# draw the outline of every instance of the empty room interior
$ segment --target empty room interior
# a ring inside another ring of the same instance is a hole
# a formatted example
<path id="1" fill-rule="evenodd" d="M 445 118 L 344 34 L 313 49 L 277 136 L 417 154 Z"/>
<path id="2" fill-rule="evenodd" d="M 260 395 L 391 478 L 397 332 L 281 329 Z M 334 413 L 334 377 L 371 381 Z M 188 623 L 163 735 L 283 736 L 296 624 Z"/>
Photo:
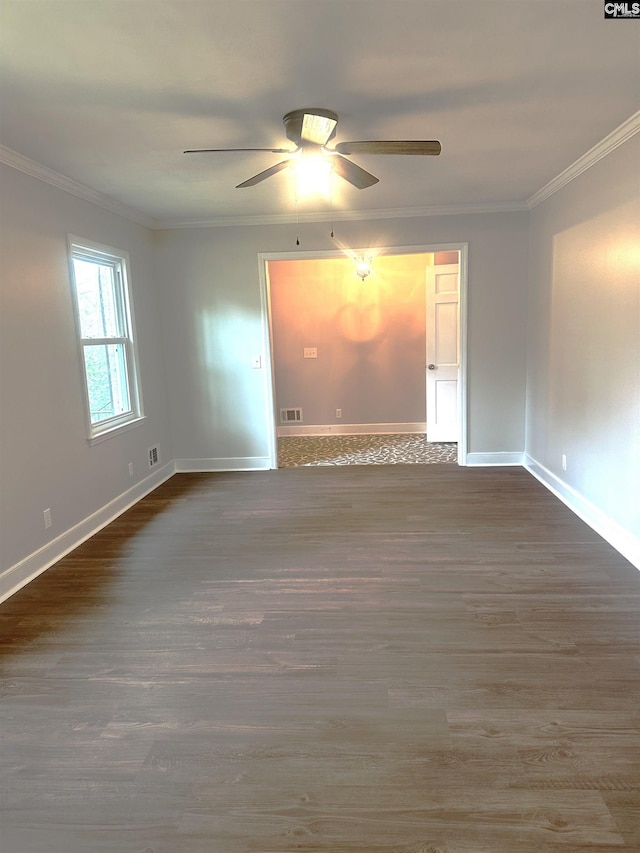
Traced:
<path id="1" fill-rule="evenodd" d="M 640 837 L 640 12 L 638 4 L 577 0 L 83 0 L 0 0 L 0 849 L 5 853 L 294 853 L 639 853 Z"/>

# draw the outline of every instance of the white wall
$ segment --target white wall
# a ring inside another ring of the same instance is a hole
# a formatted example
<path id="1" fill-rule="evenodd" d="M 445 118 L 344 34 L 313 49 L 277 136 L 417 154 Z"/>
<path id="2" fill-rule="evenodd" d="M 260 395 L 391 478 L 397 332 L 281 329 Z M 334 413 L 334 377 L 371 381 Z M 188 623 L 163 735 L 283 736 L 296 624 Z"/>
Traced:
<path id="1" fill-rule="evenodd" d="M 531 267 L 528 306 L 529 332 L 526 449 L 532 470 L 640 566 L 640 197 L 640 134 L 636 135 L 531 211 Z M 562 453 L 567 456 L 567 471 L 561 470 Z"/>
<path id="2" fill-rule="evenodd" d="M 230 467 L 244 460 L 244 467 L 267 467 L 269 452 L 266 372 L 251 369 L 251 356 L 265 351 L 257 254 L 295 251 L 296 228 L 284 226 L 227 227 L 164 231 L 156 235 L 158 271 L 163 291 L 163 327 L 174 450 L 180 467 Z M 528 217 L 526 212 L 336 223 L 336 242 L 330 239 L 328 223 L 302 224 L 298 229 L 302 251 L 323 251 L 341 246 L 378 246 L 395 247 L 469 242 L 468 331 L 469 452 L 476 453 L 524 452 L 525 315 Z"/>
<path id="3" fill-rule="evenodd" d="M 4 165 L 0 174 L 2 186 L 0 353 L 0 410 L 2 443 L 0 449 L 0 527 L 1 531 L 0 596 L 53 559 L 99 522 L 93 513 L 104 513 L 142 494 L 149 474 L 146 449 L 159 442 L 164 460 L 172 460 L 168 421 L 159 309 L 154 277 L 152 236 L 148 229 Z M 70 233 L 128 251 L 138 336 L 145 421 L 131 430 L 92 446 L 87 443 L 81 375 L 69 281 L 66 236 Z M 44 530 L 43 509 L 51 508 L 54 526 Z M 134 478 L 129 478 L 128 463 L 134 462 Z"/>

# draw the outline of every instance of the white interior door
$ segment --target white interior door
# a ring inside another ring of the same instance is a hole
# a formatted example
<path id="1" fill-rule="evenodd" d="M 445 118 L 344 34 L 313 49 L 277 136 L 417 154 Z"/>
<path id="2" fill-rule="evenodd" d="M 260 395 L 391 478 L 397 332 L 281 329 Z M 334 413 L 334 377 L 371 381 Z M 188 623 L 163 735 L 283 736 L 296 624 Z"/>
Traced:
<path id="1" fill-rule="evenodd" d="M 426 267 L 426 350 L 427 358 L 426 381 L 426 433 L 428 442 L 457 442 L 459 437 L 458 396 L 459 368 L 459 264 L 448 264 Z"/>

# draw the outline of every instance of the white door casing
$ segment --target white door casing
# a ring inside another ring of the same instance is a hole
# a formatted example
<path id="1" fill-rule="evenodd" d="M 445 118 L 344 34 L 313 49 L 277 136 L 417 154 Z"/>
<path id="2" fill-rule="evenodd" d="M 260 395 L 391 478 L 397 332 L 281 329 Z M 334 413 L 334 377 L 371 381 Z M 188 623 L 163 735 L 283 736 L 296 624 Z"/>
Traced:
<path id="1" fill-rule="evenodd" d="M 459 264 L 447 264 L 426 267 L 426 354 L 427 358 L 426 377 L 426 433 L 428 442 L 457 442 L 459 438 L 458 389 L 460 366 L 459 313 Z"/>

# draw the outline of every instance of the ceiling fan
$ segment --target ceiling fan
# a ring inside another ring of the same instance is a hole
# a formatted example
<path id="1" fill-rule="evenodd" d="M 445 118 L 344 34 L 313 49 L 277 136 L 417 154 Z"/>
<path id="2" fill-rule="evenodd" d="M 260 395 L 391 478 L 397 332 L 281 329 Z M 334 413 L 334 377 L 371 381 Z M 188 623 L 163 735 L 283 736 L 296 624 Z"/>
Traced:
<path id="1" fill-rule="evenodd" d="M 409 155 L 438 155 L 441 151 L 441 143 L 435 140 L 395 141 L 358 141 L 340 142 L 333 148 L 326 148 L 327 143 L 335 136 L 338 116 L 335 112 L 317 107 L 288 112 L 283 118 L 287 138 L 297 146 L 293 149 L 281 148 L 241 148 L 195 149 L 185 150 L 184 154 L 226 152 L 232 151 L 261 152 L 293 155 L 241 183 L 236 188 L 252 187 L 286 168 L 298 157 L 319 154 L 328 160 L 336 174 L 358 189 L 364 189 L 378 182 L 378 178 L 342 155 L 358 154 Z"/>

